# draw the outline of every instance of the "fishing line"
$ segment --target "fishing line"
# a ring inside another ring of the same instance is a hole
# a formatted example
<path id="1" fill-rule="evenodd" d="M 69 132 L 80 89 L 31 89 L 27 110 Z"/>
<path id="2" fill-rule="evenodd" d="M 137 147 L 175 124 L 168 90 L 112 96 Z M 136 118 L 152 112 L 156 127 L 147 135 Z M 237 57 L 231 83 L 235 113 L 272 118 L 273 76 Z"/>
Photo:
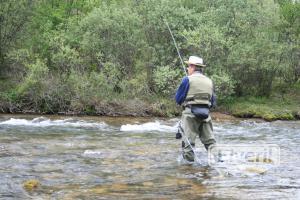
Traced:
<path id="1" fill-rule="evenodd" d="M 176 49 L 182 65 L 184 71 L 186 76 L 187 76 L 187 72 L 186 72 L 184 64 L 180 53 L 175 39 L 172 32 L 166 19 L 164 19 L 164 23 L 165 22 L 167 26 L 169 31 L 174 43 Z"/>
<path id="2" fill-rule="evenodd" d="M 175 39 L 172 32 L 166 19 L 163 19 L 168 28 L 169 31 L 174 43 L 176 49 L 182 65 L 182 67 L 184 71 L 186 76 L 188 76 L 187 72 L 186 72 L 184 64 L 179 50 Z M 188 138 L 184 132 L 183 130 L 183 134 L 188 144 L 191 148 L 194 154 L 196 162 L 199 162 L 197 163 L 201 164 L 200 159 L 199 160 L 196 154 L 196 151 L 195 150 L 191 144 Z"/>
<path id="3" fill-rule="evenodd" d="M 196 154 L 196 151 L 191 144 L 188 138 L 182 129 L 182 134 L 183 134 L 185 138 L 188 143 L 188 144 L 191 148 L 193 152 L 195 157 L 195 161 L 200 164 L 201 164 L 200 160 Z M 179 126 L 181 126 L 181 122 L 180 124 L 179 122 Z M 181 128 L 183 127 L 179 127 Z"/>

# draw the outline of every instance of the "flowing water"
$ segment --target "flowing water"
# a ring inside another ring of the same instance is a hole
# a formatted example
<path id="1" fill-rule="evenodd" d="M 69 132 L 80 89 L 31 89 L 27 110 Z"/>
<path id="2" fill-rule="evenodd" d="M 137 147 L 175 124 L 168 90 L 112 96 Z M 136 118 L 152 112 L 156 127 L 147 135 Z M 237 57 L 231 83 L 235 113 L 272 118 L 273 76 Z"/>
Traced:
<path id="1" fill-rule="evenodd" d="M 175 139 L 177 119 L 160 119 L 81 117 L 69 117 L 9 115 L 0 115 L 0 199 L 202 199 L 300 199 L 300 121 L 255 122 L 247 120 L 218 122 L 213 125 L 218 144 L 275 144 L 280 146 L 280 165 L 270 167 L 268 163 L 262 163 L 267 169 L 266 171 L 226 168 L 219 169 L 213 166 L 208 166 L 206 160 L 207 154 L 198 139 L 196 143 L 196 153 L 202 163 L 187 164 L 181 159 L 180 152 L 181 141 Z M 39 186 L 32 190 L 25 189 L 24 184 L 28 180 L 35 180 L 39 181 Z"/>

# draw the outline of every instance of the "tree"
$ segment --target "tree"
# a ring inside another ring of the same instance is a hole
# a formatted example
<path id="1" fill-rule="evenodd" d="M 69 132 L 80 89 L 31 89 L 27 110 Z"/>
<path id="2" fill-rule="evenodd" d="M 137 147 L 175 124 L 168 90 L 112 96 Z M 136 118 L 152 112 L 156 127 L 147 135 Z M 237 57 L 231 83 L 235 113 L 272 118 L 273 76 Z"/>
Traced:
<path id="1" fill-rule="evenodd" d="M 31 12 L 33 5 L 33 0 L 1 0 L 0 3 L 0 73 L 3 72 L 5 65 L 5 58 L 10 49 L 15 48 L 17 44 L 18 40 L 23 33 L 25 27 L 28 22 L 28 18 L 31 14 Z"/>
<path id="2" fill-rule="evenodd" d="M 281 63 L 285 63 L 285 67 L 281 71 L 281 76 L 286 83 L 292 84 L 296 82 L 300 79 L 300 20 L 300 2 L 296 2 L 291 0 L 279 0 L 281 23 L 277 26 L 277 30 L 279 33 L 279 42 L 281 42 L 284 47 L 282 50 Z"/>

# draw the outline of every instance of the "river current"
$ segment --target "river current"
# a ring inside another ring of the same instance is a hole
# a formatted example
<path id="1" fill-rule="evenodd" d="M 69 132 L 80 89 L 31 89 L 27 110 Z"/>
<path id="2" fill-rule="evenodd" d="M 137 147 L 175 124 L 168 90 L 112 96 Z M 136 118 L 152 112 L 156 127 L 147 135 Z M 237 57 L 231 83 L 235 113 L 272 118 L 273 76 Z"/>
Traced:
<path id="1" fill-rule="evenodd" d="M 199 139 L 196 140 L 196 156 L 201 161 L 191 164 L 183 161 L 180 154 L 181 141 L 175 139 L 178 119 L 144 118 L 73 117 L 17 115 L 0 115 L 0 199 L 147 199 L 290 199 L 300 199 L 300 121 L 294 121 L 256 122 L 252 120 L 241 120 L 214 122 L 214 131 L 218 144 L 237 145 L 276 145 L 280 150 L 280 163 L 275 165 L 263 161 L 257 166 L 248 168 L 243 164 L 233 166 L 209 166 L 207 160 L 207 154 Z M 37 188 L 29 190 L 24 187 L 24 183 L 29 180 L 37 180 L 39 184 Z"/>

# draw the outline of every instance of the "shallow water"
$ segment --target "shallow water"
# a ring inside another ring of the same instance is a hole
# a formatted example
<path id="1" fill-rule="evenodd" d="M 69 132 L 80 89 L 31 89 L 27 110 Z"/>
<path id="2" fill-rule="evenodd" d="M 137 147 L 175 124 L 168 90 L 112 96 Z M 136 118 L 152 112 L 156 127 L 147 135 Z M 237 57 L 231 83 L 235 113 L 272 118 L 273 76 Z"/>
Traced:
<path id="1" fill-rule="evenodd" d="M 300 122 L 286 122 L 282 121 L 270 122 L 236 121 L 219 122 L 214 124 L 215 133 L 218 143 L 229 144 L 276 144 L 280 146 L 280 166 L 270 166 L 266 163 L 261 164 L 268 170 L 262 173 L 255 170 L 246 170 L 240 166 L 236 168 L 225 167 L 221 169 L 207 165 L 207 154 L 198 139 L 196 145 L 197 156 L 202 163 L 188 164 L 182 161 L 180 157 L 180 141 L 175 139 L 176 125 L 178 119 L 112 118 L 90 117 L 70 117 L 10 115 L 0 115 L 0 199 L 198 199 L 202 198 L 215 199 L 300 199 L 300 161 L 299 157 L 300 149 Z M 32 191 L 26 191 L 23 186 L 24 181 L 34 179 L 40 181 L 40 186 Z"/>

